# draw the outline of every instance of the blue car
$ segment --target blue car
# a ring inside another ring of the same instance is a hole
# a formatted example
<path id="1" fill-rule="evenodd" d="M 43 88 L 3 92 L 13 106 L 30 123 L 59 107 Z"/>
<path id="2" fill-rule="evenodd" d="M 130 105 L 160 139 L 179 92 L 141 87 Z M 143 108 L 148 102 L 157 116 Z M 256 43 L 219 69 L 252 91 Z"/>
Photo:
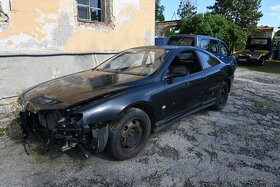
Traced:
<path id="1" fill-rule="evenodd" d="M 169 39 L 169 37 L 156 37 L 155 40 L 155 45 L 157 46 L 161 46 L 166 45 Z"/>
<path id="2" fill-rule="evenodd" d="M 186 34 L 182 34 L 171 37 L 168 41 L 166 45 L 186 46 L 194 46 L 205 49 L 212 53 L 225 63 L 230 63 L 236 70 L 237 61 L 235 57 L 226 44 L 221 40 L 220 39 L 209 36 L 202 35 Z"/>

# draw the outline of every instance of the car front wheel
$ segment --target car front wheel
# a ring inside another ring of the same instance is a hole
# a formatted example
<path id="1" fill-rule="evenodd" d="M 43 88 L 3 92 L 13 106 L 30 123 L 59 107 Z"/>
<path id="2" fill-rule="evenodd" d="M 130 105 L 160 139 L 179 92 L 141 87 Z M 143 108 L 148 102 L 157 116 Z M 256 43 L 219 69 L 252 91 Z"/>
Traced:
<path id="1" fill-rule="evenodd" d="M 257 62 L 257 63 L 259 66 L 263 66 L 265 62 L 265 58 L 263 57 L 261 57 Z"/>
<path id="2" fill-rule="evenodd" d="M 222 110 L 225 106 L 227 102 L 228 96 L 228 91 L 229 89 L 227 83 L 223 82 L 223 83 L 219 89 L 217 93 L 216 100 L 216 104 L 214 106 L 215 109 L 218 110 Z"/>
<path id="3" fill-rule="evenodd" d="M 111 155 L 118 160 L 125 160 L 134 157 L 143 150 L 150 136 L 151 130 L 151 123 L 149 117 L 145 112 L 140 109 L 136 108 L 130 108 L 122 113 L 120 117 L 111 123 L 110 130 L 108 145 L 108 150 Z"/>

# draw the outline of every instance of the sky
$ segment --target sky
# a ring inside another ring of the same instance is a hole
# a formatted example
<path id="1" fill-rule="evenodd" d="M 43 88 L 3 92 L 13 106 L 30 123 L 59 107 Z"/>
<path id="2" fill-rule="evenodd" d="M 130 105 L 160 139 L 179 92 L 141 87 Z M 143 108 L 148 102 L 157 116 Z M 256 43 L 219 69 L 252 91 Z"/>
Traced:
<path id="1" fill-rule="evenodd" d="M 258 24 L 259 26 L 262 25 L 266 25 L 270 26 L 275 27 L 275 31 L 280 25 L 280 0 L 262 0 L 262 5 L 260 9 L 262 11 L 263 15 Z M 167 20 L 171 20 L 173 16 L 173 21 L 176 17 L 178 20 L 177 9 L 178 9 L 180 0 L 161 0 L 161 4 L 165 6 L 165 9 L 164 13 L 166 21 Z M 203 13 L 207 12 L 207 6 L 212 5 L 214 4 L 215 0 L 192 0 L 197 7 L 198 9 L 198 13 Z M 174 17 L 174 13 L 175 11 L 175 15 Z"/>

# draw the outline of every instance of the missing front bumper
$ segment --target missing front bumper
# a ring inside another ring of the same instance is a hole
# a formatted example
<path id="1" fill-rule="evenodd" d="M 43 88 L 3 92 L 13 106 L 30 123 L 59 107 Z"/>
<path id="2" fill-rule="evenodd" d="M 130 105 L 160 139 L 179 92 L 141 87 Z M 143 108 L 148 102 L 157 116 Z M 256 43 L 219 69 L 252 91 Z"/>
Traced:
<path id="1" fill-rule="evenodd" d="M 46 127 L 41 125 L 38 120 L 38 114 L 34 114 L 28 111 L 26 112 L 21 112 L 20 115 L 22 121 L 21 126 L 23 134 L 23 138 L 24 148 L 27 154 L 30 154 L 28 150 L 30 146 L 29 139 L 30 135 L 32 135 L 40 142 L 42 147 L 46 147 L 49 141 L 58 140 L 64 140 L 64 145 L 60 147 L 62 152 L 69 150 L 75 147 L 79 147 L 84 154 L 87 159 L 89 154 L 84 150 L 89 149 L 95 154 L 103 151 L 106 147 L 109 134 L 108 124 L 101 124 L 97 126 L 79 125 L 59 124 L 54 125 L 52 129 Z"/>

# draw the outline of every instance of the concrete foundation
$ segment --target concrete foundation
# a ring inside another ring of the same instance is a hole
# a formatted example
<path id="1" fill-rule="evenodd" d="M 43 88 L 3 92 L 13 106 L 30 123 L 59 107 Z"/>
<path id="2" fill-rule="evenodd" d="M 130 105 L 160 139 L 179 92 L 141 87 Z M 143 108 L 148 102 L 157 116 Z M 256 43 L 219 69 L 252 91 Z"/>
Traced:
<path id="1" fill-rule="evenodd" d="M 45 54 L 37 55 L 18 55 L 14 56 L 10 55 L 0 57 L 0 98 L 9 98 L 17 95 L 21 92 L 27 88 L 48 80 L 69 74 L 85 70 L 90 69 L 101 63 L 113 55 L 113 53 L 95 53 L 91 54 L 87 53 L 81 54 L 53 54 L 43 55 Z"/>
<path id="2" fill-rule="evenodd" d="M 26 54 L 16 55 L 2 55 L 0 58 L 0 129 L 8 127 L 11 123 L 16 117 L 16 104 L 17 96 L 24 90 L 39 83 L 47 81 L 51 79 L 63 76 L 69 74 L 93 68 L 107 59 L 114 55 L 116 53 L 87 53 L 65 54 L 46 54 L 30 55 Z"/>

